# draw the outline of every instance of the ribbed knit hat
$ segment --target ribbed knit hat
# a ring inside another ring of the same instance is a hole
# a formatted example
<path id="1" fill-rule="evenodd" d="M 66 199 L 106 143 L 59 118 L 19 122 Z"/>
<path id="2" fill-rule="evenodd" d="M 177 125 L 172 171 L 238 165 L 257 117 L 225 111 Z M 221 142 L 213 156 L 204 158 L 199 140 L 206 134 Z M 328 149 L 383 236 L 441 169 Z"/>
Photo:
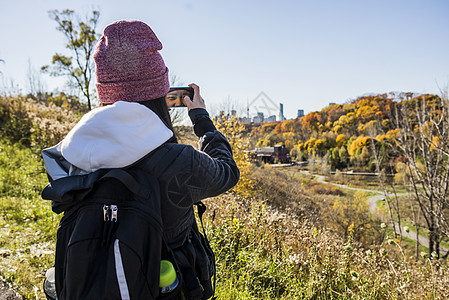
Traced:
<path id="1" fill-rule="evenodd" d="M 140 21 L 117 21 L 107 26 L 95 49 L 94 58 L 96 69 L 96 85 L 98 98 L 101 103 L 112 103 L 121 100 L 121 101 L 136 102 L 154 99 L 165 96 L 169 90 L 168 69 L 165 65 L 162 57 L 158 51 L 162 49 L 162 45 L 150 27 L 146 24 Z"/>

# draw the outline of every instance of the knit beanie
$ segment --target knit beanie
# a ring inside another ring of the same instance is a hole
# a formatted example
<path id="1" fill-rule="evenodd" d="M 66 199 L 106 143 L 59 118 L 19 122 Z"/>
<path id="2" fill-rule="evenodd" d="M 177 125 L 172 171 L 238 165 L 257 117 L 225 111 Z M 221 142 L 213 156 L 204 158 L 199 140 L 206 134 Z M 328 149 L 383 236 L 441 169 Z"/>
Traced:
<path id="1" fill-rule="evenodd" d="M 162 49 L 162 45 L 150 27 L 146 24 L 140 21 L 117 21 L 107 26 L 95 49 L 94 58 L 96 69 L 96 85 L 98 98 L 101 103 L 113 103 L 117 101 L 137 102 L 159 98 L 165 96 L 169 90 L 168 69 L 158 51 Z"/>

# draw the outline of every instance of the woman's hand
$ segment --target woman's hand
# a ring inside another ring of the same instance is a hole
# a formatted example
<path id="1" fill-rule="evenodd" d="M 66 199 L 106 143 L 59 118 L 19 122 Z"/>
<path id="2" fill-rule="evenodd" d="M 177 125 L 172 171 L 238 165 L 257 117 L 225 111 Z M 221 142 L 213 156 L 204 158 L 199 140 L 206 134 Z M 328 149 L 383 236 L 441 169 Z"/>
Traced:
<path id="1" fill-rule="evenodd" d="M 188 86 L 194 89 L 194 93 L 193 100 L 189 99 L 191 98 L 187 96 L 184 97 L 184 102 L 188 108 L 188 110 L 194 109 L 197 108 L 201 108 L 205 109 L 206 108 L 204 100 L 200 95 L 200 89 L 198 85 L 191 83 L 193 84 L 189 84 Z"/>

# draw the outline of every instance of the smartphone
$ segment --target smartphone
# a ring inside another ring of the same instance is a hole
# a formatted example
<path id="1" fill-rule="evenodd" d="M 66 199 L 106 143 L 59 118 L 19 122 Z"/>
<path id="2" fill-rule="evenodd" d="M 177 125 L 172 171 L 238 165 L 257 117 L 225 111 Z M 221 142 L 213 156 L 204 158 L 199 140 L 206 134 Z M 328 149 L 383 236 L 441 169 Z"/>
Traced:
<path id="1" fill-rule="evenodd" d="M 170 87 L 169 91 L 165 97 L 166 102 L 168 107 L 186 107 L 184 100 L 183 100 L 185 96 L 189 96 L 190 99 L 193 100 L 194 91 L 193 88 L 189 87 Z"/>

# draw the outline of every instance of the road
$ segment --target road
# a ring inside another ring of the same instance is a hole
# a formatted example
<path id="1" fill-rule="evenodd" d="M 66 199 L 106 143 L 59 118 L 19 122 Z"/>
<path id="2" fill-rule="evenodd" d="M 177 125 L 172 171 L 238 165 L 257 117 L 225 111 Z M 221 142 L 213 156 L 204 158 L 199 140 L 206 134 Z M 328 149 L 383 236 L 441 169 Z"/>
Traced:
<path id="1" fill-rule="evenodd" d="M 345 185 L 328 182 L 325 181 L 325 177 L 321 175 L 311 174 L 306 171 L 303 172 L 306 174 L 311 175 L 316 177 L 316 181 L 323 183 L 329 184 L 345 189 L 375 193 L 380 194 L 371 197 L 367 199 L 369 207 L 369 211 L 374 215 L 378 217 L 382 220 L 385 220 L 385 218 L 378 208 L 377 202 L 385 199 L 385 195 L 380 191 L 351 187 Z M 393 222 L 397 232 L 399 232 L 402 236 L 410 239 L 414 241 L 417 241 L 416 232 L 410 231 L 406 232 L 404 228 L 400 228 L 399 222 Z M 429 246 L 429 241 L 426 237 L 419 235 L 418 239 L 420 244 L 428 248 Z M 440 253 L 443 255 L 449 251 L 446 247 L 440 246 Z M 406 194 L 398 194 L 398 196 L 408 195 Z M 388 196 L 394 196 L 393 194 Z"/>

